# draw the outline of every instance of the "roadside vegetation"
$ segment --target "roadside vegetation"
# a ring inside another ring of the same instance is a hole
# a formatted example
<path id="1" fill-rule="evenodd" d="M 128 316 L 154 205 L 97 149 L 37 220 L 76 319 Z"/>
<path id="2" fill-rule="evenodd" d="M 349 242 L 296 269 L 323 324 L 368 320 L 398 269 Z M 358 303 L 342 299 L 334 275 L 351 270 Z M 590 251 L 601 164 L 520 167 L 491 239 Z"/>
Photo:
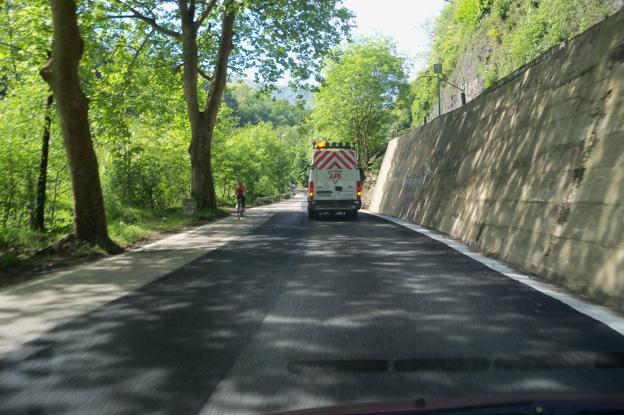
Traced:
<path id="1" fill-rule="evenodd" d="M 13 239 L 4 245 L 0 259 L 0 287 L 30 279 L 38 273 L 103 257 L 107 254 L 102 248 L 75 239 L 67 232 L 63 234 L 56 234 L 52 232 L 37 232 L 25 227 L 11 235 Z M 109 214 L 108 227 L 109 235 L 116 243 L 125 248 L 134 247 L 162 237 L 169 233 L 193 226 L 200 225 L 229 214 L 225 209 L 203 209 L 192 215 L 185 214 L 178 208 L 155 210 L 131 208 L 126 208 L 121 212 L 108 210 Z"/>
<path id="2" fill-rule="evenodd" d="M 0 217 L 0 265 L 4 266 L 23 252 L 41 249 L 70 235 L 111 252 L 157 232 L 165 231 L 223 214 L 219 207 L 233 204 L 233 188 L 239 179 L 248 186 L 248 199 L 282 192 L 301 175 L 294 153 L 303 147 L 299 124 L 308 112 L 304 100 L 286 99 L 274 82 L 288 72 L 297 92 L 318 74 L 325 54 L 348 35 L 351 16 L 336 0 L 316 0 L 308 6 L 298 1 L 281 0 L 267 7 L 263 2 L 204 1 L 190 2 L 147 2 L 130 0 L 106 2 L 41 1 L 7 1 L 0 3 Z M 180 212 L 184 198 L 194 197 L 202 214 L 187 218 Z M 246 78 L 253 66 L 255 81 L 235 81 Z M 72 30 L 56 31 L 60 26 Z M 273 41 L 279 32 L 280 42 Z"/>
<path id="3" fill-rule="evenodd" d="M 428 69 L 419 74 L 419 78 L 411 83 L 410 109 L 413 127 L 421 125 L 423 121 L 437 116 L 437 88 L 433 66 L 434 62 L 442 64 L 444 78 L 458 86 L 464 85 L 469 99 L 473 98 L 505 76 L 538 56 L 553 46 L 577 35 L 619 9 L 624 4 L 623 0 L 454 0 L 447 4 L 438 18 L 432 23 L 430 30 L 432 45 L 429 57 Z M 461 105 L 459 91 L 447 85 L 442 86 L 442 100 L 443 113 Z"/>
<path id="4" fill-rule="evenodd" d="M 356 39 L 329 57 L 323 70 L 323 80 L 314 98 L 310 122 L 315 132 L 332 140 L 352 142 L 356 144 L 360 161 L 373 177 L 379 169 L 382 155 L 387 141 L 437 116 L 437 85 L 433 68 L 433 63 L 442 63 L 443 78 L 459 87 L 464 86 L 470 99 L 556 44 L 568 40 L 618 10 L 624 3 L 619 0 L 454 0 L 448 2 L 437 19 L 430 25 L 431 45 L 427 69 L 408 82 L 406 62 L 396 51 L 391 41 L 383 38 Z M 445 113 L 461 105 L 459 91 L 443 83 L 442 92 L 442 109 Z"/>
<path id="5" fill-rule="evenodd" d="M 311 119 L 316 131 L 334 141 L 351 142 L 355 144 L 359 161 L 363 166 L 368 167 L 371 156 L 382 148 L 394 125 L 403 121 L 393 110 L 403 89 L 407 86 L 406 65 L 404 59 L 399 57 L 392 42 L 388 39 L 380 38 L 357 39 L 327 61 L 323 73 L 323 81 L 314 97 L 314 108 Z"/>

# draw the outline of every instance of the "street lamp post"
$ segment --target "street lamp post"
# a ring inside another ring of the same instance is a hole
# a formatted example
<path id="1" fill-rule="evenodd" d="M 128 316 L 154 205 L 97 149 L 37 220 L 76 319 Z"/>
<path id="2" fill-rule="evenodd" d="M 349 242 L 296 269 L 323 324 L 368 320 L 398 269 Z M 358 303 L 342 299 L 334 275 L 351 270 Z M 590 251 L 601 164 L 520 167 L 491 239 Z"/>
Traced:
<path id="1" fill-rule="evenodd" d="M 462 88 L 448 81 L 441 76 L 442 72 L 442 64 L 437 62 L 434 66 L 434 72 L 437 76 L 437 81 L 438 103 L 438 115 L 441 116 L 441 81 L 460 91 L 461 92 L 460 97 L 462 106 L 466 104 L 465 88 L 462 81 Z"/>
<path id="2" fill-rule="evenodd" d="M 442 65 L 441 63 L 438 63 L 434 64 L 434 72 L 437 76 L 437 84 L 438 104 L 438 116 L 441 116 L 441 93 L 440 80 L 440 76 L 442 72 Z"/>
<path id="3" fill-rule="evenodd" d="M 462 106 L 466 104 L 466 100 L 465 89 L 464 83 L 462 81 L 462 88 L 452 83 L 445 79 L 442 75 L 442 63 L 436 63 L 433 68 L 436 75 L 437 83 L 438 105 L 438 116 L 442 115 L 441 114 L 441 83 L 443 82 L 456 89 L 460 91 L 461 93 L 460 97 Z M 425 73 L 420 75 L 415 79 L 426 78 L 430 79 L 434 77 Z M 425 124 L 426 122 L 426 116 L 425 118 Z"/>

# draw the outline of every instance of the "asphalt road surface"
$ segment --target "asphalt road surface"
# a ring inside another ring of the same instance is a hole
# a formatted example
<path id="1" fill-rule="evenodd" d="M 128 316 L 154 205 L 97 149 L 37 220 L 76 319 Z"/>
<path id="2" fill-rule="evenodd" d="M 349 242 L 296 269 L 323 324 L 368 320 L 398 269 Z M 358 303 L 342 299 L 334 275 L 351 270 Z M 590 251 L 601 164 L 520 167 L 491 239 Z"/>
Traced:
<path id="1" fill-rule="evenodd" d="M 624 394 L 624 338 L 608 327 L 425 236 L 371 215 L 361 214 L 358 220 L 331 218 L 309 221 L 301 198 L 291 201 L 268 221 L 246 235 L 137 290 L 53 330 L 0 360 L 0 414 L 225 414 L 260 413 L 355 402 L 412 400 L 423 397 L 529 394 Z"/>

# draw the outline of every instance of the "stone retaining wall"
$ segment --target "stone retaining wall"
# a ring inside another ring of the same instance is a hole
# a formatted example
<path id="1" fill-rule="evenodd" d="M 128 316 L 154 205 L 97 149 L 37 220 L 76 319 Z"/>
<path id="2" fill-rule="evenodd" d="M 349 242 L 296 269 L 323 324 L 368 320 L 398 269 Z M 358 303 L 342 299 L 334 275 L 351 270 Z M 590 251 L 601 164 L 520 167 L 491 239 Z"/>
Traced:
<path id="1" fill-rule="evenodd" d="M 372 195 L 371 210 L 409 220 L 453 236 L 511 263 L 520 268 L 558 282 L 573 290 L 616 301 L 617 306 L 624 308 L 624 9 L 567 43 L 556 46 L 534 61 L 514 72 L 465 106 L 441 117 L 390 142 Z"/>

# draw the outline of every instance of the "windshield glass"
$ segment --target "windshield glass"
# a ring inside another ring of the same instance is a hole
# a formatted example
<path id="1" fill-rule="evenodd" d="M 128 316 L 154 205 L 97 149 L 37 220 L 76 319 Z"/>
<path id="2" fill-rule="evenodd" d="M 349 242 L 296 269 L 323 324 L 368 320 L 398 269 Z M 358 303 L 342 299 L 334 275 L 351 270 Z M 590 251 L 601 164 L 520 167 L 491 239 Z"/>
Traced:
<path id="1" fill-rule="evenodd" d="M 620 0 L 188 0 L 36 0 L 0 2 L 0 414 L 267 414 L 322 408 L 308 414 L 402 413 L 451 410 L 455 413 L 624 413 L 624 2 Z"/>

